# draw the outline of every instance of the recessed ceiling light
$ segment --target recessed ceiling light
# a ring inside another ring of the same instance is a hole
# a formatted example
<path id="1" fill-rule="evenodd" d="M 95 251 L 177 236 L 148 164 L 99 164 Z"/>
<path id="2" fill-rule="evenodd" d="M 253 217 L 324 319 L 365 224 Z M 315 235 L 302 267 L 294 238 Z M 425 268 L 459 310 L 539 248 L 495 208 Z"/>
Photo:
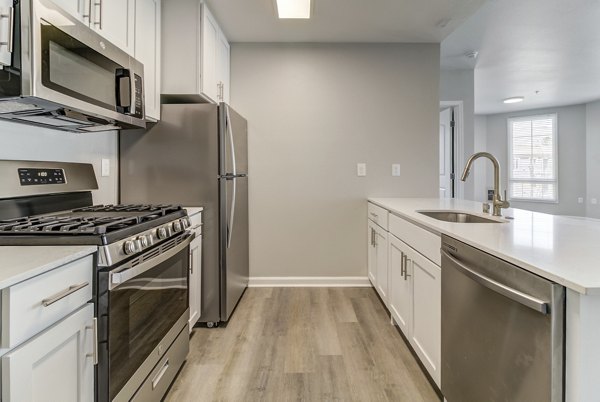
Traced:
<path id="1" fill-rule="evenodd" d="M 276 0 L 278 16 L 281 19 L 309 19 L 311 16 L 311 0 Z"/>
<path id="2" fill-rule="evenodd" d="M 506 104 L 509 104 L 522 102 L 524 101 L 524 97 L 513 97 L 505 99 L 502 101 Z"/>

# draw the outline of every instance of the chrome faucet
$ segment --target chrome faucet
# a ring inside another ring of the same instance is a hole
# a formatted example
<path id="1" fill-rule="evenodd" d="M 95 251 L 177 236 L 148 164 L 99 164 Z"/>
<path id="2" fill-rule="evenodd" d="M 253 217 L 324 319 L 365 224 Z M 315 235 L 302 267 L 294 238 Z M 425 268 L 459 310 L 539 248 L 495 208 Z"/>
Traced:
<path id="1" fill-rule="evenodd" d="M 502 216 L 502 208 L 509 208 L 510 204 L 507 200 L 503 200 L 500 193 L 500 166 L 498 160 L 491 154 L 487 152 L 479 152 L 474 154 L 468 159 L 461 178 L 462 181 L 466 181 L 467 177 L 469 176 L 472 165 L 475 160 L 481 157 L 485 157 L 491 161 L 494 167 L 494 185 L 493 208 L 493 216 Z"/>

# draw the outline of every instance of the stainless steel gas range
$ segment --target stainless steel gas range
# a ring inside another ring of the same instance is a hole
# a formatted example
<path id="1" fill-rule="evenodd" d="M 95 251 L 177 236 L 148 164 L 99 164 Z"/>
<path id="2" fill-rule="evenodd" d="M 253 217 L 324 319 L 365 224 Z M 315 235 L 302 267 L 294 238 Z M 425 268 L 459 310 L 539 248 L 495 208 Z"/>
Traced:
<path id="1" fill-rule="evenodd" d="M 92 190 L 97 189 L 93 166 L 85 164 L 21 161 L 0 161 L 0 245 L 56 245 L 90 244 L 98 246 L 97 268 L 94 287 L 95 309 L 97 320 L 97 401 L 161 400 L 185 359 L 189 348 L 188 321 L 189 312 L 188 294 L 189 245 L 195 235 L 189 230 L 190 222 L 184 209 L 178 206 L 166 205 L 92 205 Z"/>

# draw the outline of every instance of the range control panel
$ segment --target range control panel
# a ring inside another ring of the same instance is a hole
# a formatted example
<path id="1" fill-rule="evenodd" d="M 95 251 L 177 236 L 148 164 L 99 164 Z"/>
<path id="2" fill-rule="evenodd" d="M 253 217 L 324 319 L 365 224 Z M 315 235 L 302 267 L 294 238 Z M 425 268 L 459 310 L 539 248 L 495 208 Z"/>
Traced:
<path id="1" fill-rule="evenodd" d="M 18 173 L 21 186 L 37 185 L 60 184 L 66 184 L 66 179 L 65 174 L 63 169 L 52 169 L 30 168 L 19 168 Z"/>

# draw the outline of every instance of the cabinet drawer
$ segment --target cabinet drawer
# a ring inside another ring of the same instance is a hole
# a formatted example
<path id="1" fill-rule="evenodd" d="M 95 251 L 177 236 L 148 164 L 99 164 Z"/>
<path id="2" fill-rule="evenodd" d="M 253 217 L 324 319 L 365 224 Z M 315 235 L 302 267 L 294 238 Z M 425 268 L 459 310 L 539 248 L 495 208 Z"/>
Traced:
<path id="1" fill-rule="evenodd" d="M 389 222 L 389 231 L 398 238 L 400 239 L 432 261 L 439 266 L 441 266 L 441 256 L 440 252 L 441 244 L 441 237 L 424 229 L 397 216 L 390 213 Z"/>
<path id="2" fill-rule="evenodd" d="M 140 388 L 131 400 L 133 402 L 158 402 L 162 400 L 166 392 L 186 358 L 189 350 L 189 338 L 188 331 L 185 329 L 182 331 L 150 374 L 146 379 Z"/>
<path id="3" fill-rule="evenodd" d="M 12 348 L 65 317 L 89 301 L 92 297 L 93 258 L 91 255 L 2 290 L 2 333 L 1 347 L 6 348 Z"/>
<path id="4" fill-rule="evenodd" d="M 386 210 L 374 204 L 368 202 L 368 218 L 383 228 L 388 230 L 388 218 L 389 212 Z"/>

